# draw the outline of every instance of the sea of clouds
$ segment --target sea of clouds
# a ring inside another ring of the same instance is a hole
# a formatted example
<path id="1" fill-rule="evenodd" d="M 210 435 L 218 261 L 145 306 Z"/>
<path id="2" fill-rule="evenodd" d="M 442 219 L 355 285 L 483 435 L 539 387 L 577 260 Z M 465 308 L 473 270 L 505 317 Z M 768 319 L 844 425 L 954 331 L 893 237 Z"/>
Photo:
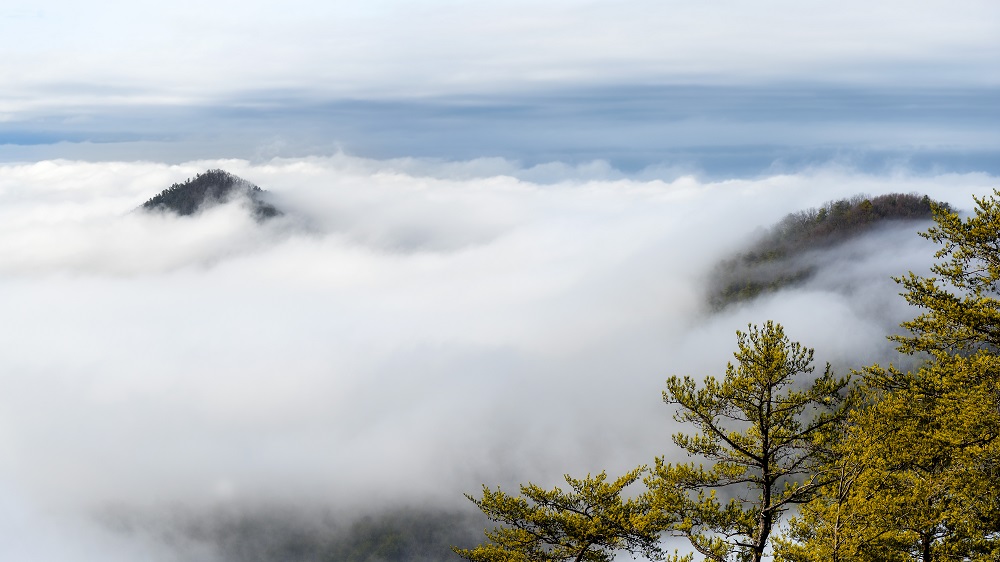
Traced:
<path id="1" fill-rule="evenodd" d="M 324 506 L 354 514 L 376 506 L 414 505 L 475 510 L 462 496 L 484 484 L 556 483 L 563 474 L 626 470 L 662 454 L 677 456 L 669 435 L 678 430 L 660 396 L 665 378 L 671 374 L 721 375 L 735 347 L 735 330 L 772 318 L 839 371 L 895 358 L 884 335 L 916 312 L 906 306 L 889 276 L 928 269 L 935 248 L 906 223 L 821 256 L 819 275 L 806 285 L 714 314 L 704 304 L 706 277 L 717 260 L 738 250 L 785 214 L 860 193 L 918 192 L 969 210 L 973 195 L 990 194 L 998 178 L 984 174 L 865 174 L 835 165 L 755 178 L 709 181 L 686 175 L 666 182 L 613 173 L 602 163 L 525 168 L 512 161 L 373 160 L 337 155 L 254 163 L 238 160 L 183 163 L 50 161 L 0 165 L 0 506 L 0 558 L 7 560 L 166 560 L 177 553 L 107 529 L 99 515 L 112 508 L 150 513 L 179 506 L 193 510 L 248 504 Z M 192 218 L 136 212 L 138 205 L 162 189 L 211 168 L 223 168 L 263 187 L 285 216 L 257 224 L 238 203 L 216 206 Z"/>

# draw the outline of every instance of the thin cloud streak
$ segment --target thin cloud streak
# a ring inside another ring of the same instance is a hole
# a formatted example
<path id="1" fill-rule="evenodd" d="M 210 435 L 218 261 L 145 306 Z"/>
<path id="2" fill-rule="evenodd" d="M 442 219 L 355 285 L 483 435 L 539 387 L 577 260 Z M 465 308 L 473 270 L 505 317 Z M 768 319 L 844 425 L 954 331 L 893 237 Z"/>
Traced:
<path id="1" fill-rule="evenodd" d="M 131 91 L 136 99 L 169 97 L 195 105 L 239 92 L 280 88 L 304 88 L 336 96 L 372 98 L 511 91 L 562 84 L 783 82 L 790 79 L 834 83 L 931 86 L 947 83 L 958 86 L 996 85 L 996 63 L 1000 49 L 1000 8 L 988 0 L 861 3 L 810 5 L 781 0 L 752 3 L 726 2 L 710 5 L 648 0 L 532 3 L 434 2 L 326 3 L 304 0 L 276 6 L 259 2 L 95 3 L 85 7 L 63 0 L 13 1 L 0 12 L 6 33 L 0 38 L 0 73 L 8 77 L 0 113 L 12 111 L 54 85 L 104 85 Z M 68 87 L 69 94 L 48 100 L 70 108 L 87 98 L 87 88 Z"/>
<path id="2" fill-rule="evenodd" d="M 553 162 L 580 166 L 603 160 L 611 167 L 605 180 L 620 170 L 669 181 L 690 173 L 713 179 L 765 175 L 838 161 L 867 172 L 883 173 L 895 167 L 930 173 L 983 171 L 1000 174 L 1000 114 L 994 101 L 1000 94 L 996 88 L 911 90 L 898 88 L 857 88 L 811 84 L 756 86 L 617 86 L 597 88 L 562 88 L 516 95 L 449 96 L 416 100 L 342 100 L 314 97 L 304 91 L 262 92 L 232 97 L 217 105 L 195 106 L 93 107 L 20 116 L 0 129 L 0 161 L 34 161 L 61 158 L 93 160 L 151 159 L 176 163 L 213 157 L 242 157 L 260 163 L 274 158 L 343 152 L 382 159 L 429 158 L 463 162 L 490 157 L 498 164 L 496 171 L 532 181 L 558 181 L 562 177 Z"/>

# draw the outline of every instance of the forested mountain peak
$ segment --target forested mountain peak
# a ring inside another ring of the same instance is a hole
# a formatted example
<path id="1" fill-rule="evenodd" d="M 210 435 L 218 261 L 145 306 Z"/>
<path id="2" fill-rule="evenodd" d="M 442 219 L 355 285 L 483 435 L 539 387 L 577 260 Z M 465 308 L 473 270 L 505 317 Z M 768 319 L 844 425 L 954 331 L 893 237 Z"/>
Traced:
<path id="1" fill-rule="evenodd" d="M 266 200 L 266 191 L 251 182 L 220 169 L 211 169 L 181 183 L 175 183 L 141 205 L 142 209 L 151 211 L 172 212 L 182 216 L 192 215 L 205 207 L 230 201 L 236 197 L 245 197 L 249 200 L 253 214 L 259 221 L 283 214 L 278 209 Z"/>
<path id="2" fill-rule="evenodd" d="M 806 281 L 815 273 L 815 267 L 794 259 L 807 253 L 829 249 L 894 221 L 930 221 L 933 215 L 932 204 L 949 209 L 947 204 L 934 202 L 926 195 L 893 193 L 872 197 L 858 195 L 851 198 L 831 201 L 820 207 L 789 214 L 770 228 L 743 252 L 722 261 L 714 269 L 709 280 L 709 305 L 718 310 L 734 303 L 749 300 L 763 294 Z"/>

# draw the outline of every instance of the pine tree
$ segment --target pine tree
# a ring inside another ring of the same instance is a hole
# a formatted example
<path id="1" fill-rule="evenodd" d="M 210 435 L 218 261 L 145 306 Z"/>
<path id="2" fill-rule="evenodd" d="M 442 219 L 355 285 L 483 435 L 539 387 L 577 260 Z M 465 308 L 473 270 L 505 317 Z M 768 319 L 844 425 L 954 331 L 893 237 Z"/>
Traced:
<path id="1" fill-rule="evenodd" d="M 761 329 L 751 326 L 747 332 L 738 332 L 737 365 L 729 364 L 722 380 L 707 376 L 700 388 L 690 376 L 669 378 L 663 401 L 678 408 L 673 418 L 699 429 L 698 435 L 675 434 L 674 442 L 691 455 L 715 463 L 709 468 L 695 462 L 674 464 L 658 457 L 653 476 L 646 481 L 652 490 L 667 501 L 664 510 L 678 509 L 673 515 L 678 521 L 671 530 L 687 537 L 695 549 L 709 560 L 717 562 L 763 560 L 772 533 L 783 513 L 796 504 L 808 501 L 826 479 L 817 469 L 822 466 L 830 429 L 836 426 L 845 414 L 842 394 L 849 383 L 848 377 L 834 377 L 828 364 L 823 374 L 810 380 L 803 379 L 813 373 L 813 351 L 787 339 L 782 326 L 768 321 Z M 682 492 L 680 503 L 674 498 L 678 491 Z"/>
<path id="2" fill-rule="evenodd" d="M 865 369 L 861 406 L 853 413 L 830 468 L 839 468 L 846 477 L 825 487 L 791 524 L 790 539 L 778 548 L 781 560 L 895 561 L 899 560 L 1000 560 L 1000 402 L 1000 299 L 1000 203 L 995 192 L 993 197 L 977 198 L 974 214 L 966 219 L 944 207 L 934 205 L 935 226 L 921 235 L 940 245 L 932 271 L 937 277 L 926 278 L 912 273 L 898 280 L 909 303 L 924 309 L 916 319 L 902 324 L 910 333 L 893 337 L 902 352 L 926 358 L 925 366 L 908 373 L 873 366 Z"/>
<path id="3" fill-rule="evenodd" d="M 472 549 L 452 549 L 461 556 L 474 562 L 612 562 L 616 552 L 641 553 L 651 557 L 659 557 L 659 535 L 666 525 L 660 513 L 651 509 L 649 496 L 644 494 L 628 499 L 622 497 L 624 489 L 637 481 L 646 469 L 641 466 L 609 483 L 605 472 L 581 479 L 564 476 L 571 490 L 565 491 L 558 487 L 547 490 L 531 483 L 520 486 L 520 496 L 512 496 L 499 489 L 494 491 L 484 486 L 481 500 L 467 495 L 491 520 L 502 525 L 486 533 L 489 542 Z"/>
<path id="4" fill-rule="evenodd" d="M 900 345 L 900 350 L 906 353 L 969 353 L 982 350 L 995 354 L 1000 351 L 1000 253 L 1000 191 L 995 191 L 991 197 L 974 198 L 976 205 L 973 215 L 964 220 L 949 208 L 933 204 L 935 226 L 920 235 L 941 246 L 934 256 L 939 260 L 931 269 L 937 277 L 923 277 L 912 272 L 896 281 L 905 289 L 903 295 L 907 302 L 925 310 L 916 319 L 902 324 L 911 334 L 893 337 Z"/>

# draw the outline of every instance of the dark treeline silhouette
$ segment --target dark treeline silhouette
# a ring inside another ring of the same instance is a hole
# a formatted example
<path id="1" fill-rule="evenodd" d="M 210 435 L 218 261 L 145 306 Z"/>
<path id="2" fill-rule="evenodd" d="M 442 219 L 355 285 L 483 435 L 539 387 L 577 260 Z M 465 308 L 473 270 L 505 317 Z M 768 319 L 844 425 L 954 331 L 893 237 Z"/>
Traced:
<path id="1" fill-rule="evenodd" d="M 264 199 L 266 192 L 255 184 L 220 169 L 213 169 L 200 174 L 182 183 L 177 182 L 142 204 L 141 208 L 150 211 L 173 212 L 182 216 L 193 215 L 205 206 L 229 202 L 235 197 L 246 196 L 250 203 L 252 212 L 257 219 L 261 220 L 277 216 L 283 213 Z"/>
<path id="2" fill-rule="evenodd" d="M 196 513 L 175 513 L 153 517 L 118 512 L 105 514 L 104 522 L 110 528 L 124 534 L 152 533 L 148 537 L 159 543 L 171 545 L 178 551 L 211 552 L 213 560 L 225 562 L 438 562 L 461 559 L 450 550 L 452 545 L 474 545 L 481 534 L 486 520 L 479 514 L 430 508 L 398 508 L 347 517 L 316 510 L 274 507 L 268 509 L 224 510 Z"/>
<path id="3" fill-rule="evenodd" d="M 947 208 L 947 204 L 935 203 L 926 195 L 896 193 L 872 197 L 860 195 L 827 203 L 821 207 L 790 214 L 780 221 L 746 251 L 717 265 L 710 278 L 708 300 L 711 307 L 717 310 L 734 303 L 752 299 L 762 294 L 805 281 L 815 273 L 815 265 L 796 263 L 794 259 L 808 252 L 828 248 L 859 236 L 891 221 L 926 221 L 932 218 L 932 202 Z"/>

